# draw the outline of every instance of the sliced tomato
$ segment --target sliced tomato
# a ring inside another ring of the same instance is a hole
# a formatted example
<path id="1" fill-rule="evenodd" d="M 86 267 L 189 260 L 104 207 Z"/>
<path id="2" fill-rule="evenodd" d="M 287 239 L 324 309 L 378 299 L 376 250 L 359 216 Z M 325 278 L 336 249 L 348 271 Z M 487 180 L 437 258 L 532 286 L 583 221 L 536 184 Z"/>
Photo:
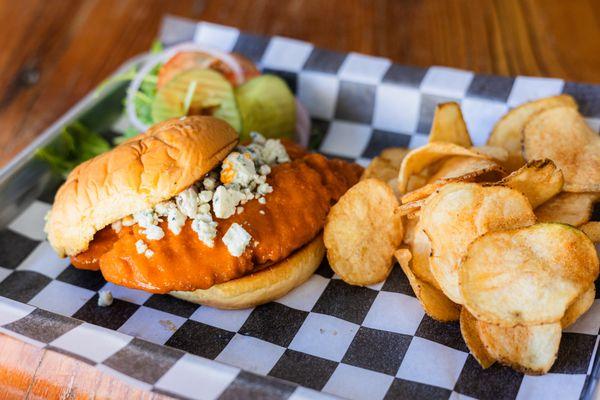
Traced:
<path id="1" fill-rule="evenodd" d="M 217 57 L 202 51 L 180 51 L 168 60 L 161 68 L 158 75 L 157 84 L 157 89 L 159 89 L 181 72 L 191 69 L 203 68 L 215 70 L 223 75 L 232 85 L 236 86 L 246 81 L 251 78 L 259 75 L 260 73 L 254 64 L 246 58 L 237 54 L 232 54 L 232 58 L 238 63 L 243 72 L 243 81 L 239 82 L 230 66 Z"/>

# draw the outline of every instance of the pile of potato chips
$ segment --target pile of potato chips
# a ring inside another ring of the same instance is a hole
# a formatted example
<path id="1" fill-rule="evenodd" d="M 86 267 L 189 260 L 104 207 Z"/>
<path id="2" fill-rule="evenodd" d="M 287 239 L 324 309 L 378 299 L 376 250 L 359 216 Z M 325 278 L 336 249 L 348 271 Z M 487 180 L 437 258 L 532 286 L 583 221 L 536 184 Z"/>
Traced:
<path id="1" fill-rule="evenodd" d="M 331 210 L 324 231 L 328 259 L 334 271 L 349 284 L 368 285 L 387 278 L 396 258 L 407 277 L 417 297 L 430 317 L 443 322 L 459 320 L 463 337 L 472 354 L 485 369 L 497 361 L 525 373 L 540 374 L 548 372 L 556 358 L 563 329 L 572 324 L 592 306 L 595 296 L 595 281 L 599 273 L 599 262 L 594 242 L 600 242 L 600 222 L 590 221 L 594 203 L 600 200 L 600 136 L 589 127 L 577 110 L 577 104 L 570 96 L 560 95 L 527 103 L 510 111 L 496 124 L 486 146 L 473 147 L 461 110 L 455 102 L 437 106 L 428 144 L 411 151 L 398 148 L 386 149 L 368 166 L 361 181 L 347 192 Z"/>

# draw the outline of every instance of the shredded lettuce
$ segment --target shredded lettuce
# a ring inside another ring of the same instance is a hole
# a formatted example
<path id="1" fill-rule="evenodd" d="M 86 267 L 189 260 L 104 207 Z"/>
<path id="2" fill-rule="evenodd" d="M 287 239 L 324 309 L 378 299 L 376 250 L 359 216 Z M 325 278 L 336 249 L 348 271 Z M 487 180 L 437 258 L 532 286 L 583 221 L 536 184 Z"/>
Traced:
<path id="1" fill-rule="evenodd" d="M 157 91 L 156 86 L 158 78 L 158 73 L 163 64 L 159 63 L 144 77 L 141 84 L 138 92 L 136 92 L 133 99 L 135 107 L 136 113 L 140 121 L 147 125 L 153 125 L 152 112 L 152 105 Z"/>
<path id="2" fill-rule="evenodd" d="M 99 134 L 89 129 L 79 122 L 74 122 L 68 126 L 64 127 L 59 136 L 50 144 L 36 151 L 36 156 L 40 159 L 48 163 L 54 173 L 66 177 L 71 170 L 81 163 L 111 149 L 110 143 Z"/>

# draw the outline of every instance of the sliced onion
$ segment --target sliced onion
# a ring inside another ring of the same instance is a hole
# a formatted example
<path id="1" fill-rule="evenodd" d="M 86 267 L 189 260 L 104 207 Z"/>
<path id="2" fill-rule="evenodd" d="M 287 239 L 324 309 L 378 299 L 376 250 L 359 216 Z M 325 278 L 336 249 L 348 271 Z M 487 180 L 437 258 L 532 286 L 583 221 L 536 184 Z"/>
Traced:
<path id="1" fill-rule="evenodd" d="M 228 66 L 232 71 L 237 85 L 243 83 L 244 77 L 243 69 L 234 57 L 229 54 L 216 49 L 190 42 L 186 42 L 169 48 L 162 52 L 155 55 L 149 55 L 147 59 L 131 82 L 127 90 L 126 105 L 126 112 L 129 120 L 135 128 L 142 132 L 147 130 L 150 127 L 139 120 L 135 107 L 134 98 L 140 87 L 145 77 L 155 66 L 168 60 L 178 52 L 187 51 L 194 51 L 203 52 L 218 59 Z"/>
<path id="2" fill-rule="evenodd" d="M 307 147 L 309 143 L 311 122 L 309 113 L 303 105 L 296 98 L 296 131 L 295 140 L 303 146 Z"/>

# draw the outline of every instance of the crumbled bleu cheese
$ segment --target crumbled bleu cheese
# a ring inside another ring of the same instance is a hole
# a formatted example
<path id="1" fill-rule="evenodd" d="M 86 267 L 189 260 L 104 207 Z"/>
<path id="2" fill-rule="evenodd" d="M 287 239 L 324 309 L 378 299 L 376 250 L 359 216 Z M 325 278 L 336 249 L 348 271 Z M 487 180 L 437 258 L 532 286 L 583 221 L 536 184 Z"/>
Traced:
<path id="1" fill-rule="evenodd" d="M 135 247 L 136 245 L 136 250 L 138 254 L 142 254 L 147 250 L 148 250 L 147 244 L 142 240 L 141 239 L 137 241 L 136 240 Z"/>
<path id="2" fill-rule="evenodd" d="M 130 216 L 124 218 L 120 221 L 122 222 L 122 226 L 128 227 L 133 225 L 135 224 L 135 220 Z"/>
<path id="3" fill-rule="evenodd" d="M 139 231 L 144 235 L 145 235 L 148 240 L 159 240 L 163 238 L 165 234 L 162 228 L 156 225 L 150 225 L 145 229 Z"/>
<path id="4" fill-rule="evenodd" d="M 214 190 L 216 187 L 216 181 L 214 178 L 210 177 L 206 177 L 205 179 L 204 177 L 203 184 L 204 188 L 208 190 Z"/>
<path id="5" fill-rule="evenodd" d="M 257 144 L 260 145 L 264 145 L 266 141 L 265 137 L 261 134 L 253 131 L 254 132 L 250 132 L 250 136 L 252 140 L 252 142 Z"/>
<path id="6" fill-rule="evenodd" d="M 110 306 L 113 302 L 113 297 L 111 292 L 106 290 L 102 290 L 98 292 L 98 300 L 97 304 L 101 307 L 105 307 Z"/>
<path id="7" fill-rule="evenodd" d="M 271 170 L 270 166 L 266 164 L 260 166 L 259 171 L 260 175 L 266 176 L 266 175 L 270 174 Z"/>
<path id="8" fill-rule="evenodd" d="M 242 153 L 235 151 L 229 154 L 223 162 L 220 177 L 221 182 L 225 184 L 237 184 L 241 186 L 247 186 L 252 180 L 256 174 L 255 166 L 251 152 L 246 152 Z"/>
<path id="9" fill-rule="evenodd" d="M 160 216 L 165 217 L 167 216 L 171 208 L 175 207 L 175 205 L 171 202 L 168 201 L 157 204 L 154 208 L 154 211 Z"/>
<path id="10" fill-rule="evenodd" d="M 217 223 L 213 221 L 209 214 L 204 218 L 193 219 L 191 226 L 193 231 L 197 233 L 199 240 L 203 242 L 207 247 L 214 248 L 214 240 L 217 234 Z"/>
<path id="11" fill-rule="evenodd" d="M 186 217 L 173 202 L 163 202 L 156 205 L 154 209 L 157 214 L 162 217 L 166 217 L 167 222 L 169 230 L 175 234 L 175 235 L 179 235 L 186 221 Z"/>
<path id="12" fill-rule="evenodd" d="M 140 233 L 144 234 L 149 240 L 161 240 L 164 236 L 164 231 L 157 225 L 161 221 L 157 214 L 151 210 L 146 210 L 134 214 L 133 218 L 142 229 L 140 229 Z"/>
<path id="13" fill-rule="evenodd" d="M 237 206 L 242 199 L 243 193 L 239 191 L 234 188 L 229 188 L 229 189 L 224 186 L 219 186 L 216 190 L 213 197 L 212 203 L 213 207 L 213 211 L 216 217 L 221 219 L 225 219 L 231 217 L 235 212 Z"/>
<path id="14" fill-rule="evenodd" d="M 240 214 L 244 211 L 244 207 L 240 206 L 239 205 L 236 209 L 236 213 L 239 214 Z"/>
<path id="15" fill-rule="evenodd" d="M 175 207 L 171 207 L 167 215 L 168 229 L 176 235 L 180 234 L 186 220 L 186 216 L 182 213 Z"/>
<path id="16" fill-rule="evenodd" d="M 272 186 L 266 183 L 261 183 L 263 184 L 260 184 L 257 190 L 258 193 L 262 195 L 265 195 L 271 193 L 273 190 Z"/>
<path id="17" fill-rule="evenodd" d="M 197 213 L 199 202 L 198 193 L 194 187 L 189 187 L 191 188 L 186 189 L 176 196 L 175 198 L 177 206 L 184 215 L 189 218 L 194 218 Z"/>
<path id="18" fill-rule="evenodd" d="M 201 204 L 199 208 L 199 213 L 202 214 L 209 214 L 210 212 L 210 204 L 206 203 L 207 204 Z"/>
<path id="19" fill-rule="evenodd" d="M 266 204 L 266 199 L 264 197 L 260 197 L 258 200 L 259 203 L 263 205 Z"/>
<path id="20" fill-rule="evenodd" d="M 209 190 L 204 190 L 200 192 L 198 196 L 201 203 L 207 203 L 211 201 L 213 196 L 213 192 Z"/>
<path id="21" fill-rule="evenodd" d="M 265 142 L 264 147 L 262 150 L 262 157 L 265 163 L 267 164 L 282 163 L 289 162 L 290 158 L 280 140 L 270 139 Z"/>
<path id="22" fill-rule="evenodd" d="M 251 235 L 240 225 L 234 222 L 223 237 L 223 242 L 226 246 L 230 254 L 236 257 L 241 256 L 245 250 L 251 239 Z"/>
<path id="23" fill-rule="evenodd" d="M 159 220 L 157 215 L 151 210 L 146 210 L 135 213 L 133 216 L 134 221 L 143 228 L 147 228 L 154 225 L 158 224 Z"/>
<path id="24" fill-rule="evenodd" d="M 256 175 L 253 180 L 252 183 L 251 187 L 255 189 L 258 186 L 263 183 L 266 183 L 266 176 L 260 175 Z"/>
<path id="25" fill-rule="evenodd" d="M 119 220 L 111 224 L 111 227 L 115 233 L 119 233 L 122 229 L 123 223 L 122 225 L 122 221 Z"/>

